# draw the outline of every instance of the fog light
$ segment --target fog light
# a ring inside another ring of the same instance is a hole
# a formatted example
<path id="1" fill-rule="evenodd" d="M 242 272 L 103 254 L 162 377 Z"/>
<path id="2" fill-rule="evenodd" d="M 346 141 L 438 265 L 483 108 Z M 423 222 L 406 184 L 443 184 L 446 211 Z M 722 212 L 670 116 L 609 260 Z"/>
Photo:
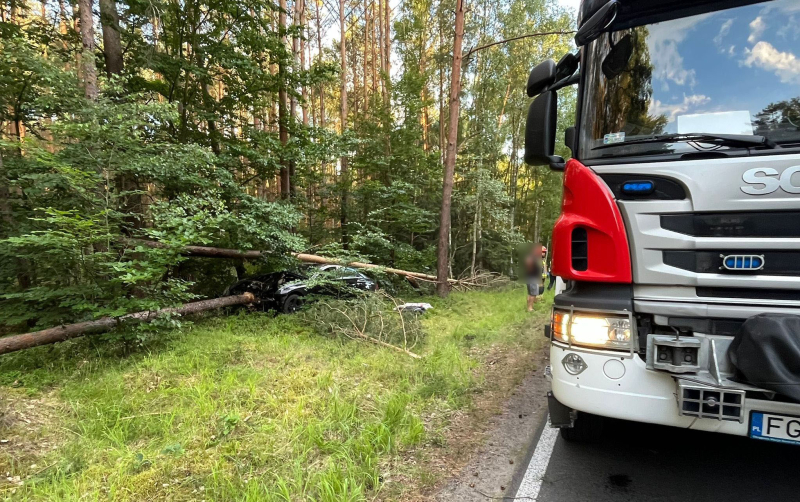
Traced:
<path id="1" fill-rule="evenodd" d="M 588 367 L 582 358 L 578 354 L 572 353 L 568 353 L 562 360 L 562 364 L 567 372 L 572 375 L 577 375 L 584 371 Z"/>

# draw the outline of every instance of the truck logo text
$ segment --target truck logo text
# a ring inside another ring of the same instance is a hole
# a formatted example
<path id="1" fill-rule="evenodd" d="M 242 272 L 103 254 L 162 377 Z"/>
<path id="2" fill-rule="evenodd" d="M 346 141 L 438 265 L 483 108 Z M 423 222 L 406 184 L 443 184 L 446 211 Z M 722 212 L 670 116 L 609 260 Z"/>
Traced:
<path id="1" fill-rule="evenodd" d="M 780 175 L 776 169 L 770 168 L 756 168 L 745 171 L 742 176 L 743 181 L 748 185 L 739 188 L 745 193 L 751 195 L 766 195 L 774 192 L 780 188 L 784 191 L 791 194 L 800 194 L 800 186 L 793 184 L 792 179 L 793 175 L 800 172 L 800 165 L 787 168 Z"/>

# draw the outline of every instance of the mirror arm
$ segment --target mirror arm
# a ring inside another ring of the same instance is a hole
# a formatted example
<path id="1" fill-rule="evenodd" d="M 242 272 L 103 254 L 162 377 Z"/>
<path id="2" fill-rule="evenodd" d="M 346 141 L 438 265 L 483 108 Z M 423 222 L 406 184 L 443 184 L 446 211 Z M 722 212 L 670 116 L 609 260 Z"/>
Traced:
<path id="1" fill-rule="evenodd" d="M 581 73 L 579 72 L 575 74 L 554 83 L 550 86 L 546 88 L 543 92 L 552 91 L 556 91 L 565 87 L 572 85 L 578 84 L 580 81 Z"/>
<path id="2" fill-rule="evenodd" d="M 548 156 L 549 164 L 550 169 L 554 171 L 563 171 L 565 168 L 566 162 L 563 157 L 552 155 L 554 156 Z"/>

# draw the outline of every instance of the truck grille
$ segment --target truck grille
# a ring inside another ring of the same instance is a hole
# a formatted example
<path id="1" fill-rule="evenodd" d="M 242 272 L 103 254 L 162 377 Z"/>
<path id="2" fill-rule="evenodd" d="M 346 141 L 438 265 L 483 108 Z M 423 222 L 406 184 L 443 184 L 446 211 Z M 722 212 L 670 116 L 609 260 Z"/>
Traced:
<path id="1" fill-rule="evenodd" d="M 744 409 L 745 391 L 706 386 L 678 379 L 679 415 L 720 420 L 744 422 Z"/>
<path id="2" fill-rule="evenodd" d="M 680 214 L 661 215 L 661 224 L 662 228 L 683 234 L 698 237 L 800 237 L 800 227 L 797 223 L 800 219 L 800 211 L 764 211 L 762 212 L 740 212 Z"/>
<path id="3" fill-rule="evenodd" d="M 698 297 L 713 298 L 742 299 L 784 301 L 796 301 L 800 300 L 800 291 L 796 290 L 780 289 L 731 288 L 721 287 L 696 287 L 696 293 Z"/>
<path id="4" fill-rule="evenodd" d="M 800 276 L 800 251 L 780 251 L 714 250 L 706 251 L 684 250 L 664 250 L 663 255 L 664 263 L 677 268 L 698 273 L 733 273 L 741 275 L 753 274 L 779 276 Z M 723 267 L 723 258 L 727 255 L 744 255 L 762 256 L 764 267 L 752 270 L 732 271 Z"/>
<path id="5" fill-rule="evenodd" d="M 572 230 L 571 243 L 572 269 L 579 271 L 584 271 L 588 269 L 588 236 L 586 228 L 577 227 Z"/>

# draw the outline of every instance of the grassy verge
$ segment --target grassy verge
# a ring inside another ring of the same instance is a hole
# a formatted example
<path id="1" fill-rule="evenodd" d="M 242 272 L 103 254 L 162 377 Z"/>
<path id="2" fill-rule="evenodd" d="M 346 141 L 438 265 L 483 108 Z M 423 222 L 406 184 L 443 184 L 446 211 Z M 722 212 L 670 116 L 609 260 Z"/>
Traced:
<path id="1" fill-rule="evenodd" d="M 540 329 L 547 307 L 541 303 L 533 315 L 526 313 L 524 289 L 513 287 L 499 291 L 456 293 L 446 300 L 428 299 L 436 307 L 424 317 L 425 343 L 415 349 L 424 356 L 420 361 L 364 342 L 315 334 L 298 317 L 251 314 L 206 319 L 132 354 L 119 354 L 98 340 L 85 339 L 0 357 L 0 495 L 16 500 L 304 500 L 327 501 L 390 500 L 415 498 L 447 473 L 438 460 L 452 455 L 448 429 L 456 416 L 470 415 L 476 406 L 495 407 L 503 392 L 488 400 L 477 396 L 512 387 L 532 365 L 533 355 L 543 343 Z M 491 370 L 500 363 L 503 372 Z"/>

